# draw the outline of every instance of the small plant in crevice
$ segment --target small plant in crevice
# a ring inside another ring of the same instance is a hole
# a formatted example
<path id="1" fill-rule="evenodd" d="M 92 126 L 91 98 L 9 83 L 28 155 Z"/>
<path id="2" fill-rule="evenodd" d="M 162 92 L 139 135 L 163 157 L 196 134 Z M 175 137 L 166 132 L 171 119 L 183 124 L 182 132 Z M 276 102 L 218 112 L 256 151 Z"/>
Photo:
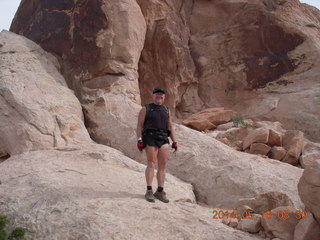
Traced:
<path id="1" fill-rule="evenodd" d="M 231 118 L 231 119 L 233 123 L 233 127 L 251 127 L 252 125 L 244 121 L 244 119 L 242 115 L 236 115 L 235 117 Z"/>
<path id="2" fill-rule="evenodd" d="M 10 222 L 9 221 L 7 217 L 3 215 L 0 215 L 0 240 L 23 240 L 25 236 L 26 229 L 22 227 L 18 227 L 14 228 L 10 234 L 9 235 L 6 229 L 6 225 Z"/>

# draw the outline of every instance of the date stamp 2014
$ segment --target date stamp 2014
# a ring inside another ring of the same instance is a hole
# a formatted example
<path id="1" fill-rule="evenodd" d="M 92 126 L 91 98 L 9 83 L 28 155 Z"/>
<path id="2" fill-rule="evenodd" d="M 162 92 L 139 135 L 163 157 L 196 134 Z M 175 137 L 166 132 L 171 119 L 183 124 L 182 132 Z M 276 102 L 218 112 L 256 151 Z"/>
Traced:
<path id="1" fill-rule="evenodd" d="M 294 212 L 290 212 L 286 210 L 280 210 L 275 212 L 267 211 L 262 211 L 256 214 L 260 214 L 263 218 L 270 219 L 275 218 L 285 220 L 294 218 L 297 219 L 302 219 L 307 217 L 308 213 L 309 212 L 305 211 L 298 210 Z M 212 219 L 223 219 L 224 217 L 237 218 L 237 214 L 236 210 L 230 210 L 232 211 L 224 210 L 213 210 L 212 213 L 213 214 Z M 238 213 L 238 217 L 242 218 L 243 219 L 253 219 L 255 213 L 251 210 L 245 210 L 240 213 Z"/>

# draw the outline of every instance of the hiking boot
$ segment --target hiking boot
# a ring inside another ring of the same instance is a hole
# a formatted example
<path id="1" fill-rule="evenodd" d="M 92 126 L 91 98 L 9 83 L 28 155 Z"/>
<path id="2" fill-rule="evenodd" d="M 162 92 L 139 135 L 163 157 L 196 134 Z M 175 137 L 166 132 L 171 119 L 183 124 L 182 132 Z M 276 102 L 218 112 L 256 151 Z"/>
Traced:
<path id="1" fill-rule="evenodd" d="M 155 202 L 155 196 L 153 195 L 153 191 L 151 190 L 147 190 L 145 195 L 145 199 L 150 202 Z"/>
<path id="2" fill-rule="evenodd" d="M 169 201 L 166 196 L 166 193 L 164 191 L 160 192 L 159 193 L 158 191 L 154 193 L 154 197 L 161 201 L 165 203 L 168 203 Z"/>

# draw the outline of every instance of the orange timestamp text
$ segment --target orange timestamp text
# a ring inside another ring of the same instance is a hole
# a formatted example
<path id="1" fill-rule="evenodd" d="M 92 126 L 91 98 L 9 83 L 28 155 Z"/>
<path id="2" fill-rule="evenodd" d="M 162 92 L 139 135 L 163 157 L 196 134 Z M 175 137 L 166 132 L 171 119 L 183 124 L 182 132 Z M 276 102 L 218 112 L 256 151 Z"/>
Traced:
<path id="1" fill-rule="evenodd" d="M 303 219 L 307 217 L 308 213 L 309 212 L 305 211 L 298 210 L 294 212 L 290 212 L 286 210 L 279 210 L 277 211 L 272 213 L 271 211 L 262 211 L 258 214 L 262 215 L 263 218 L 270 219 L 274 218 L 286 220 L 287 219 Z M 212 219 L 223 219 L 224 217 L 237 218 L 237 214 L 236 210 L 230 210 L 232 211 L 224 210 L 213 210 L 212 212 L 213 214 Z M 238 214 L 238 217 L 244 219 L 253 219 L 255 213 L 251 210 L 245 210 L 240 213 L 242 214 Z"/>

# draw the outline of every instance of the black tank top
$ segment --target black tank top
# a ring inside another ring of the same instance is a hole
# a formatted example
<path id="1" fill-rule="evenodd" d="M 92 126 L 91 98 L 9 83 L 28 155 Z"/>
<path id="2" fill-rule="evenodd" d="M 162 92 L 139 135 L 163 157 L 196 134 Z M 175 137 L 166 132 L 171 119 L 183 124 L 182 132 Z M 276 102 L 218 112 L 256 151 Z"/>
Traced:
<path id="1" fill-rule="evenodd" d="M 168 130 L 168 120 L 169 114 L 168 110 L 165 106 L 161 105 L 157 105 L 153 103 L 149 104 L 149 112 L 148 110 L 148 106 L 146 106 L 147 111 L 146 112 L 146 117 L 144 123 L 143 130 L 145 131 L 149 129 L 159 129 Z"/>

